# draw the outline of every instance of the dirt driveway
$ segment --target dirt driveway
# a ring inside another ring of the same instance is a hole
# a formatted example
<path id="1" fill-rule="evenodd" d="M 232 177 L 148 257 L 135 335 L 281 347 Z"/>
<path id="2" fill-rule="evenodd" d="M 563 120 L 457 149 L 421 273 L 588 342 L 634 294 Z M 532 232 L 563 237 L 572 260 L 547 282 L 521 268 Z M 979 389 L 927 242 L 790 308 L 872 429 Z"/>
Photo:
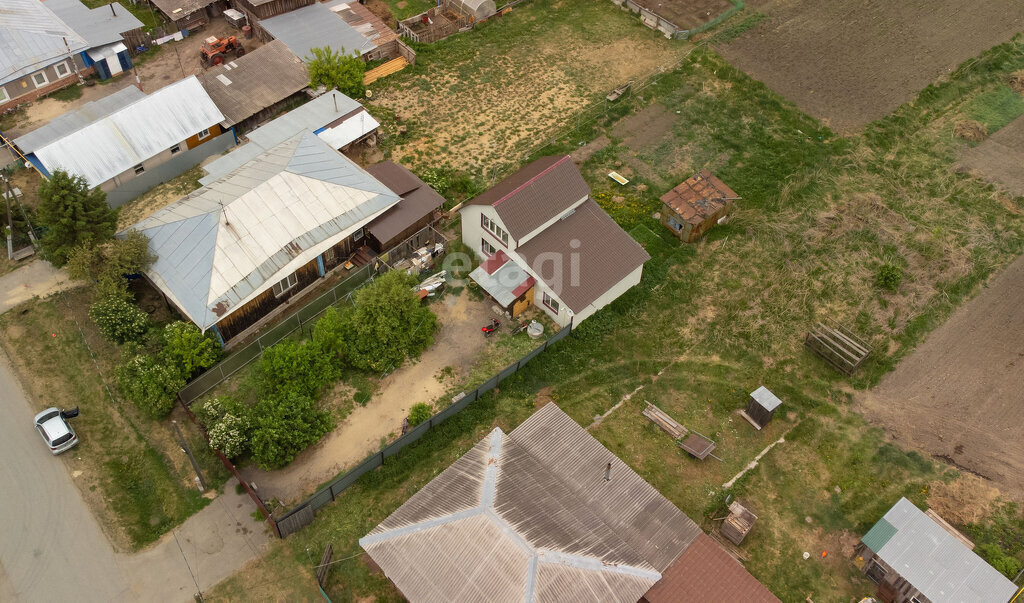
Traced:
<path id="1" fill-rule="evenodd" d="M 248 482 L 256 482 L 262 496 L 288 502 L 297 501 L 309 494 L 319 485 L 329 480 L 347 468 L 354 466 L 379 449 L 383 438 L 389 441 L 400 435 L 403 421 L 412 405 L 421 402 L 432 402 L 449 387 L 437 377 L 445 367 L 453 367 L 456 379 L 466 376 L 478 354 L 488 343 L 479 330 L 492 316 L 489 302 L 473 300 L 464 290 L 460 296 L 446 296 L 442 302 L 432 306 L 440 326 L 434 345 L 423 353 L 418 361 L 406 364 L 382 380 L 370 402 L 354 410 L 340 425 L 317 444 L 303 452 L 288 467 L 268 473 L 250 465 L 241 472 Z"/>
<path id="2" fill-rule="evenodd" d="M 854 131 L 894 110 L 934 80 L 987 49 L 1004 42 L 1024 28 L 1024 4 L 1017 0 L 908 0 L 897 2 L 878 2 L 866 0 L 753 0 L 747 4 L 768 18 L 719 50 L 731 63 L 772 88 L 811 115 L 829 123 L 832 128 L 844 133 Z"/>
<path id="3" fill-rule="evenodd" d="M 917 449 L 990 480 L 1007 497 L 1024 501 L 1024 425 L 1021 421 L 1022 395 L 1024 391 L 1024 306 L 1021 302 L 1024 289 L 1024 260 L 1022 256 L 1000 274 L 973 300 L 958 310 L 874 389 L 856 396 L 856 406 L 871 423 L 884 428 L 900 445 Z"/>

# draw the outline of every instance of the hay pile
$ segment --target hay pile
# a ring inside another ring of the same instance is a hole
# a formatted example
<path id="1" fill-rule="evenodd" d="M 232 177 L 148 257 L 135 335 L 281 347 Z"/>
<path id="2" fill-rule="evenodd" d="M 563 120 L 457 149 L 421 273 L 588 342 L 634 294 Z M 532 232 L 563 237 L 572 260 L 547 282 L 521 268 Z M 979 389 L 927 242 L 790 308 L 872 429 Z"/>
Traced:
<path id="1" fill-rule="evenodd" d="M 1008 83 L 1012 90 L 1018 93 L 1024 93 L 1024 68 L 1011 74 L 1009 78 Z"/>
<path id="2" fill-rule="evenodd" d="M 965 120 L 956 123 L 953 130 L 954 136 L 963 139 L 976 142 L 984 140 L 987 134 L 987 130 L 984 124 L 973 120 Z"/>

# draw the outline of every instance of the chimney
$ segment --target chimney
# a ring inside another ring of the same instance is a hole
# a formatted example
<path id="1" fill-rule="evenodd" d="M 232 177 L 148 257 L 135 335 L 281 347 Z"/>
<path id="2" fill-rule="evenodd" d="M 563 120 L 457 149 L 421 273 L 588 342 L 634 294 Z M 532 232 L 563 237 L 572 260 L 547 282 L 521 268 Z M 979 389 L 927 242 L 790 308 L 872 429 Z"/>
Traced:
<path id="1" fill-rule="evenodd" d="M 606 481 L 610 481 L 610 479 L 611 463 L 609 461 L 606 466 L 604 480 Z"/>

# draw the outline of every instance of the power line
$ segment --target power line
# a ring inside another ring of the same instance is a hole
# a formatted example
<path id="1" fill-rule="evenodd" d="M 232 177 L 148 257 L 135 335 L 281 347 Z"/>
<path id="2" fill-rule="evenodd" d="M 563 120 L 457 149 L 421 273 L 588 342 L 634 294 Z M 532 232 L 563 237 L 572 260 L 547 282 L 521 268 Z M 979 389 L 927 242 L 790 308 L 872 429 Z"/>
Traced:
<path id="1" fill-rule="evenodd" d="M 190 575 L 191 576 L 196 587 L 197 595 L 201 601 L 205 601 L 200 588 L 196 577 L 192 570 L 185 554 L 181 546 L 177 536 L 176 531 L 172 529 L 172 534 L 182 556 Z"/>

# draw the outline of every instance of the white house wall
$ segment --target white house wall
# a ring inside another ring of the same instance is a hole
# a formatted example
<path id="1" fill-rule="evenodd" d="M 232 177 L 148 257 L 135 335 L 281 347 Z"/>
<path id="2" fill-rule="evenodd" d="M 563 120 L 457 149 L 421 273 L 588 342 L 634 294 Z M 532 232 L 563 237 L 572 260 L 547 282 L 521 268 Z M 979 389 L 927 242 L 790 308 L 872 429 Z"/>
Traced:
<path id="1" fill-rule="evenodd" d="M 641 265 L 596 300 L 577 315 L 574 321 L 574 326 L 578 324 L 590 316 L 622 295 L 631 288 L 639 283 L 642 276 L 643 266 Z"/>

